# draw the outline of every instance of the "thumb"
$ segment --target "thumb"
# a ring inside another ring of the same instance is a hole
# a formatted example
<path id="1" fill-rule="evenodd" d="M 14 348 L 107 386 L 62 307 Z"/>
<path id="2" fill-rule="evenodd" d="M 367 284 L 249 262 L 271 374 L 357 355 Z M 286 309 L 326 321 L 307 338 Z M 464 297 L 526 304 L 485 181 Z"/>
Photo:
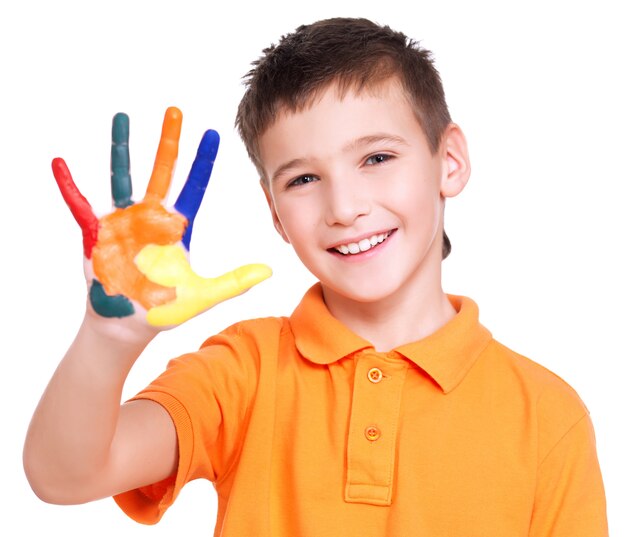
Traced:
<path id="1" fill-rule="evenodd" d="M 197 275 L 176 286 L 176 300 L 151 308 L 147 313 L 147 320 L 149 324 L 160 327 L 177 325 L 182 323 L 223 301 L 241 294 L 253 286 L 271 276 L 272 272 L 268 266 L 260 264 L 253 264 L 240 267 L 217 278 L 202 278 Z"/>
<path id="2" fill-rule="evenodd" d="M 175 245 L 149 245 L 144 248 L 135 259 L 135 263 L 141 272 L 154 283 L 176 288 L 176 300 L 151 308 L 147 313 L 147 322 L 154 326 L 170 326 L 180 324 L 220 302 L 241 294 L 253 286 L 271 276 L 272 272 L 268 266 L 261 264 L 245 265 L 216 278 L 204 278 L 193 272 L 182 249 Z"/>
<path id="3" fill-rule="evenodd" d="M 210 292 L 214 304 L 218 303 L 241 294 L 272 275 L 272 271 L 269 266 L 262 264 L 249 264 L 240 267 L 211 280 L 208 284 L 210 287 Z"/>

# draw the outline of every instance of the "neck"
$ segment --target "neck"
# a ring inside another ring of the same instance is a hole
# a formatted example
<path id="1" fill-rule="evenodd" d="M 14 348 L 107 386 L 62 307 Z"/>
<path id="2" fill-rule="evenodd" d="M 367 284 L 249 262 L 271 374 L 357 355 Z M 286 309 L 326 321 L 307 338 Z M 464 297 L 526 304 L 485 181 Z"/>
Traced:
<path id="1" fill-rule="evenodd" d="M 452 319 L 456 313 L 440 285 L 438 286 L 426 286 L 422 289 L 418 287 L 412 290 L 404 289 L 395 296 L 386 297 L 382 300 L 370 302 L 359 302 L 338 294 L 323 286 L 325 301 L 330 313 L 356 334 L 372 343 L 378 352 L 387 352 L 401 345 L 422 339 L 433 333 Z"/>

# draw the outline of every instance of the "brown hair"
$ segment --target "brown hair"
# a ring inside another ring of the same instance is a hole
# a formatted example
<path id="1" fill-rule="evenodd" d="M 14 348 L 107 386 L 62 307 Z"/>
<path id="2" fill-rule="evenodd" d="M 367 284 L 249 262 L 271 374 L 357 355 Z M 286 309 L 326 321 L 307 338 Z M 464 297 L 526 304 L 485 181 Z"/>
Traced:
<path id="1" fill-rule="evenodd" d="M 440 76 L 434 66 L 431 53 L 403 34 L 365 19 L 333 18 L 298 27 L 295 32 L 283 36 L 278 43 L 263 50 L 263 54 L 244 77 L 246 91 L 238 107 L 236 125 L 251 159 L 265 181 L 258 143 L 260 137 L 273 123 L 281 109 L 295 112 L 303 109 L 322 91 L 332 83 L 336 83 L 342 94 L 353 88 L 358 92 L 369 89 L 393 77 L 398 78 L 413 109 L 415 116 L 426 136 L 432 153 L 437 151 L 442 135 L 451 121 Z M 450 253 L 450 242 L 444 230 L 443 237 L 443 259 Z"/>

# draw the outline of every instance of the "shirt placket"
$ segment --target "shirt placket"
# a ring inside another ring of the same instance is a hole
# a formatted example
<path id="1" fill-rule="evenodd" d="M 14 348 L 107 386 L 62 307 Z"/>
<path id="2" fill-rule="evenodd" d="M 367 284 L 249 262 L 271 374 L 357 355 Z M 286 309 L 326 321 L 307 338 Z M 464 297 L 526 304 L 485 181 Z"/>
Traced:
<path id="1" fill-rule="evenodd" d="M 347 452 L 347 478 L 345 490 L 345 502 L 364 503 L 379 505 L 390 505 L 392 500 L 397 435 L 402 393 L 408 364 L 400 358 L 391 358 L 384 353 L 366 352 L 356 356 L 356 364 Z"/>

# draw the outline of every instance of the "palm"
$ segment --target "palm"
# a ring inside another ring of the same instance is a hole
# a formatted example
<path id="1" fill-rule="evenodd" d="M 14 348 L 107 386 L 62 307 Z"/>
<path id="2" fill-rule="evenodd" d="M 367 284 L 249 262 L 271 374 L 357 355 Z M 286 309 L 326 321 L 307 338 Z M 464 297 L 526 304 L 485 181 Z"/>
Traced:
<path id="1" fill-rule="evenodd" d="M 207 131 L 200 144 L 192 169 L 172 211 L 168 211 L 162 204 L 170 185 L 173 168 L 177 157 L 182 115 L 178 109 L 171 108 L 166 111 L 161 139 L 152 175 L 143 201 L 133 203 L 128 148 L 128 117 L 122 113 L 114 117 L 111 165 L 111 185 L 115 210 L 99 219 L 94 214 L 88 202 L 77 189 L 63 159 L 53 160 L 53 172 L 64 198 L 83 232 L 83 246 L 90 304 L 99 316 L 120 318 L 134 316 L 144 309 L 148 324 L 159 326 L 179 324 L 219 302 L 241 293 L 271 275 L 270 269 L 263 265 L 248 265 L 215 279 L 201 278 L 191 270 L 187 258 L 193 223 L 209 179 L 220 139 L 215 131 Z"/>

